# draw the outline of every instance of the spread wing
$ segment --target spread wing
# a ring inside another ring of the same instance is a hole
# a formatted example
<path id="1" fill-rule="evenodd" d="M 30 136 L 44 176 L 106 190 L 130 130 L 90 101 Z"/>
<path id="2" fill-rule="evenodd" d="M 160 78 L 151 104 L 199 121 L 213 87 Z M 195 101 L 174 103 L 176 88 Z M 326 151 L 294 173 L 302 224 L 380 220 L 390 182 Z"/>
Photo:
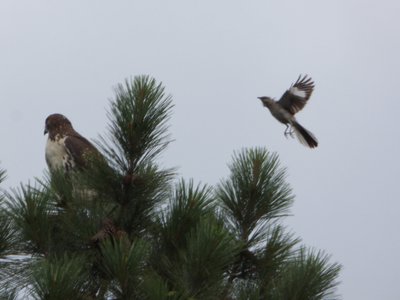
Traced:
<path id="1" fill-rule="evenodd" d="M 299 111 L 305 106 L 313 91 L 314 87 L 314 83 L 311 78 L 308 78 L 306 74 L 302 77 L 300 75 L 295 83 L 283 94 L 281 98 L 278 102 L 281 106 L 294 115 Z"/>
<path id="2" fill-rule="evenodd" d="M 64 142 L 67 151 L 74 161 L 75 164 L 78 169 L 83 169 L 86 165 L 87 155 L 100 155 L 97 149 L 85 138 L 78 133 L 74 133 L 67 136 Z"/>

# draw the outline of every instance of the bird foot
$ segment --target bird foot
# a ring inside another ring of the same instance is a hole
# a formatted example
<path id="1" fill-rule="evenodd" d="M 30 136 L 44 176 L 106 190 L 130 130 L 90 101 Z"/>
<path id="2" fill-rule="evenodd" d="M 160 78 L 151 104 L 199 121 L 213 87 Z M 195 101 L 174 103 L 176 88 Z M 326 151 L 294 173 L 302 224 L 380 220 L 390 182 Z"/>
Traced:
<path id="1" fill-rule="evenodd" d="M 294 130 L 290 128 L 291 129 L 287 128 L 284 133 L 284 135 L 287 139 L 289 135 L 291 138 L 294 138 Z"/>

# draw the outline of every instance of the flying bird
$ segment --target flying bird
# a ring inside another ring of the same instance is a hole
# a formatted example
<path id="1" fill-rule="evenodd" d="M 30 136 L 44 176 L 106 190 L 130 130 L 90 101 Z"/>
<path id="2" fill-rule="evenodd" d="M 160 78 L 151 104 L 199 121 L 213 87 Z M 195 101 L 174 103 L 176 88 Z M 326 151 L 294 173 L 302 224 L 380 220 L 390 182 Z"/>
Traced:
<path id="1" fill-rule="evenodd" d="M 67 173 L 73 170 L 79 170 L 83 169 L 87 166 L 89 155 L 100 155 L 99 151 L 85 138 L 75 131 L 70 121 L 66 117 L 61 114 L 50 114 L 45 121 L 45 127 L 44 134 L 48 134 L 48 138 L 45 150 L 45 156 L 47 164 L 51 172 L 55 171 L 60 169 Z"/>
<path id="2" fill-rule="evenodd" d="M 311 148 L 314 148 L 318 146 L 318 141 L 313 134 L 298 123 L 294 115 L 305 106 L 313 91 L 314 87 L 314 83 L 310 77 L 300 75 L 297 80 L 282 96 L 278 102 L 273 99 L 265 96 L 257 98 L 262 101 L 263 105 L 269 109 L 271 113 L 277 120 L 286 125 L 286 128 L 284 134 L 286 137 L 288 135 L 293 136 L 293 132 L 302 144 Z"/>

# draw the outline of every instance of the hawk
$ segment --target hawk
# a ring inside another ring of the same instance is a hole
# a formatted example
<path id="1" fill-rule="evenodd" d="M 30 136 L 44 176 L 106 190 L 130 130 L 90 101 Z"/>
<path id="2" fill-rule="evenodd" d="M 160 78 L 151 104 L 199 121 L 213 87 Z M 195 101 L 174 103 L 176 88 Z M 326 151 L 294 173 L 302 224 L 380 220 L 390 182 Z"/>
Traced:
<path id="1" fill-rule="evenodd" d="M 52 114 L 46 117 L 44 134 L 48 134 L 48 138 L 45 151 L 45 156 L 47 164 L 51 172 L 61 169 L 66 173 L 72 170 L 84 169 L 87 165 L 87 161 L 88 155 L 100 155 L 99 151 L 85 138 L 75 131 L 70 121 L 63 114 Z"/>
<path id="2" fill-rule="evenodd" d="M 258 97 L 262 102 L 263 105 L 269 109 L 271 113 L 277 120 L 286 125 L 286 128 L 284 134 L 286 137 L 288 135 L 293 136 L 293 132 L 302 144 L 311 148 L 314 148 L 318 146 L 318 141 L 313 134 L 298 123 L 294 115 L 305 106 L 313 91 L 314 87 L 314 83 L 310 77 L 300 75 L 297 80 L 282 96 L 278 102 L 269 97 Z"/>

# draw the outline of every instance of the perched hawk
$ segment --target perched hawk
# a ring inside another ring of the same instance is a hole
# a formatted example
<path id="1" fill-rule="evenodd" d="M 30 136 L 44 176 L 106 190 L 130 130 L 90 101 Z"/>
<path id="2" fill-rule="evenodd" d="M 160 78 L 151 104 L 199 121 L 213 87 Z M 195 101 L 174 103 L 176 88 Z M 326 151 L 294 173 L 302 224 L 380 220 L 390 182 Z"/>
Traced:
<path id="1" fill-rule="evenodd" d="M 51 172 L 60 169 L 64 169 L 64 172 L 68 172 L 74 169 L 83 169 L 87 164 L 87 155 L 101 155 L 98 151 L 89 141 L 74 130 L 70 121 L 64 116 L 60 114 L 53 114 L 48 116 L 45 122 L 45 127 L 44 134 L 48 133 L 48 138 L 45 151 L 46 162 Z"/>
<path id="2" fill-rule="evenodd" d="M 313 134 L 298 123 L 294 115 L 304 107 L 312 94 L 314 87 L 314 83 L 311 78 L 307 78 L 307 74 L 301 78 L 301 74 L 296 82 L 283 94 L 279 101 L 276 101 L 269 97 L 257 97 L 262 101 L 263 105 L 269 109 L 271 113 L 277 120 L 286 125 L 285 136 L 289 135 L 292 136 L 293 132 L 302 144 L 311 148 L 318 147 L 318 142 Z"/>

